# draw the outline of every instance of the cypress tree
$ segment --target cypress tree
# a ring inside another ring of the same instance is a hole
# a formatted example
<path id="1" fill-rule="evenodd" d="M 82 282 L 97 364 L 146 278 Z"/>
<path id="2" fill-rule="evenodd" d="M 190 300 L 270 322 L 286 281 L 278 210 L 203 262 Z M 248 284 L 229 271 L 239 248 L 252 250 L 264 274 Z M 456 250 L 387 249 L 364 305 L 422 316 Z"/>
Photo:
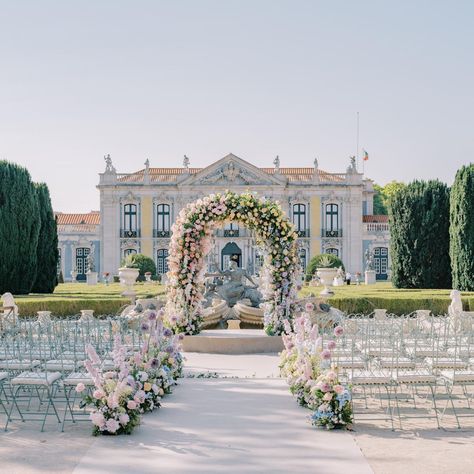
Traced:
<path id="1" fill-rule="evenodd" d="M 58 254 L 58 244 L 57 225 L 52 206 L 48 186 L 44 183 L 40 183 L 35 185 L 37 200 L 38 200 L 40 219 L 40 226 L 37 250 L 37 273 L 35 282 L 32 288 L 32 292 L 41 293 L 52 293 L 58 282 L 57 267 L 59 255 Z"/>
<path id="2" fill-rule="evenodd" d="M 453 287 L 461 291 L 474 291 L 474 164 L 470 164 L 459 169 L 456 175 L 454 183 L 451 190 L 450 209 L 450 251 L 453 280 Z"/>
<path id="3" fill-rule="evenodd" d="M 16 294 L 29 294 L 36 277 L 36 264 L 37 258 L 36 254 L 39 230 L 39 209 L 34 186 L 29 173 L 26 169 L 15 164 L 0 160 L 0 293 L 9 292 Z"/>
<path id="4" fill-rule="evenodd" d="M 449 188 L 438 180 L 428 181 L 414 181 L 407 186 L 398 190 L 391 199 L 390 212 L 392 275 L 392 282 L 396 288 L 451 288 L 451 273 L 449 253 Z"/>

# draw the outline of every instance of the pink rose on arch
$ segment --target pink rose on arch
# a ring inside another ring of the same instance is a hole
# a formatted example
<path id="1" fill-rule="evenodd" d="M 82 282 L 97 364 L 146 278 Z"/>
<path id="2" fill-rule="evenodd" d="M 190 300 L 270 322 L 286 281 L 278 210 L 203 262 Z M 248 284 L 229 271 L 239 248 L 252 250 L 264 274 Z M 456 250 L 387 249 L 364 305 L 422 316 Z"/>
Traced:
<path id="1" fill-rule="evenodd" d="M 327 347 L 330 350 L 334 350 L 336 347 L 336 342 L 331 340 L 331 341 L 328 342 Z"/>
<path id="2" fill-rule="evenodd" d="M 344 388 L 343 386 L 338 384 L 339 385 L 335 385 L 334 388 L 335 393 L 339 395 L 343 393 L 344 392 Z"/>
<path id="3" fill-rule="evenodd" d="M 78 383 L 75 389 L 76 392 L 79 393 L 83 392 L 85 390 L 85 386 L 84 383 Z"/>
<path id="4" fill-rule="evenodd" d="M 342 326 L 337 326 L 334 330 L 334 335 L 337 337 L 343 336 L 344 330 Z"/>
<path id="5" fill-rule="evenodd" d="M 330 392 L 328 392 L 323 396 L 323 400 L 326 401 L 331 401 L 333 396 L 334 395 Z"/>
<path id="6" fill-rule="evenodd" d="M 137 405 L 137 403 L 133 400 L 129 400 L 127 403 L 127 408 L 131 410 L 132 410 L 136 409 Z"/>

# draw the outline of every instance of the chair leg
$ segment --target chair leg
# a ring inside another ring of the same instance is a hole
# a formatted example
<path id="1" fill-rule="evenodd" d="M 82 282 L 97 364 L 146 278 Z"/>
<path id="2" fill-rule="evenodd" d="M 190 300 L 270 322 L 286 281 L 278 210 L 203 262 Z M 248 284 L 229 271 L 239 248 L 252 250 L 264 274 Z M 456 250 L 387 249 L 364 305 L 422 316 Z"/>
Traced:
<path id="1" fill-rule="evenodd" d="M 438 409 L 436 403 L 436 386 L 433 387 L 433 385 L 429 385 L 432 397 L 434 411 L 435 413 L 437 424 L 437 428 L 440 429 L 441 427 L 439 418 L 438 413 Z"/>
<path id="2" fill-rule="evenodd" d="M 14 390 L 12 388 L 12 403 L 9 411 L 7 415 L 7 420 L 5 426 L 4 431 L 8 431 L 7 430 L 9 423 L 12 419 L 11 416 L 14 408 L 15 406 L 19 414 L 21 421 L 23 422 L 25 421 L 21 411 L 18 405 L 16 397 L 18 393 L 18 392 L 21 388 L 21 386 L 17 386 Z"/>
<path id="3" fill-rule="evenodd" d="M 386 386 L 385 387 L 387 394 L 388 407 L 388 411 L 390 418 L 392 428 L 392 431 L 395 431 L 393 419 L 393 414 L 391 404 L 391 399 L 390 395 L 389 388 L 390 387 Z"/>

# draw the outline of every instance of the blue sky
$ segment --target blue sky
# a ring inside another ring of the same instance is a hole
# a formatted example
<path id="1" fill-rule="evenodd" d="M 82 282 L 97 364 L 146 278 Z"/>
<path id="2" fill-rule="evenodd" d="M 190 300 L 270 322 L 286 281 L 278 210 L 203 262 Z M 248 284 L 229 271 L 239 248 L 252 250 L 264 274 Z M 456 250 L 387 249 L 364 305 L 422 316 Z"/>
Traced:
<path id="1" fill-rule="evenodd" d="M 55 210 L 75 212 L 99 208 L 98 173 L 104 169 L 103 154 L 110 153 L 119 172 L 130 172 L 140 168 L 148 157 L 152 166 L 180 166 L 185 153 L 191 158 L 191 166 L 204 166 L 231 152 L 260 166 L 270 166 L 278 153 L 282 166 L 311 166 L 316 156 L 323 170 L 343 172 L 356 148 L 356 113 L 360 112 L 360 146 L 370 153 L 365 175 L 382 184 L 394 179 L 435 178 L 451 183 L 457 167 L 474 160 L 474 28 L 474 1 L 281 1 L 247 0 L 191 1 L 0 1 L 0 157 L 27 166 L 35 180 L 49 183 Z"/>

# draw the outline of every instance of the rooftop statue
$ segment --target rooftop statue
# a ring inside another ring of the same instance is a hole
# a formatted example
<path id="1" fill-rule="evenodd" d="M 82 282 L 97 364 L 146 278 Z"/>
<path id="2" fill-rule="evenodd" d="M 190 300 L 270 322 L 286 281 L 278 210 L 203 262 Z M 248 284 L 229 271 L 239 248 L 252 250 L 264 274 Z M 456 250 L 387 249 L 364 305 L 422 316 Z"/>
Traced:
<path id="1" fill-rule="evenodd" d="M 233 307 L 238 301 L 245 299 L 249 299 L 253 307 L 258 307 L 262 300 L 262 296 L 257 286 L 251 277 L 245 269 L 239 268 L 237 262 L 232 259 L 229 263 L 229 268 L 226 270 L 217 270 L 217 273 L 206 274 L 206 276 L 219 278 L 224 276 L 224 282 L 221 284 L 216 284 L 212 291 L 217 293 L 220 297 L 222 299 L 226 301 L 229 307 Z M 246 285 L 242 282 L 244 278 L 248 280 L 253 286 Z"/>
<path id="2" fill-rule="evenodd" d="M 278 155 L 277 155 L 273 162 L 274 166 L 275 166 L 275 170 L 278 172 L 280 169 L 280 160 Z"/>
<path id="3" fill-rule="evenodd" d="M 106 162 L 106 167 L 105 172 L 108 173 L 115 173 L 116 171 L 115 167 L 113 166 L 112 161 L 110 154 L 108 154 L 104 156 L 105 164 Z"/>

